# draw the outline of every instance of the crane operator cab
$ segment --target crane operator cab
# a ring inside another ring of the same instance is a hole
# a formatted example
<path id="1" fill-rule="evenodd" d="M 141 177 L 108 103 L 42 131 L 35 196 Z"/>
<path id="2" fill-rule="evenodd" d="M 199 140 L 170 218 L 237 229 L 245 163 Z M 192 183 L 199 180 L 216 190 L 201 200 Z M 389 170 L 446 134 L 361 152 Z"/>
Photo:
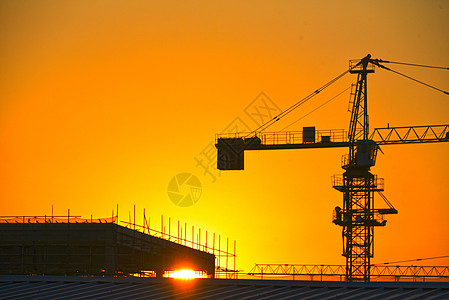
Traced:
<path id="1" fill-rule="evenodd" d="M 356 157 L 356 162 L 358 166 L 366 166 L 370 167 L 375 165 L 376 158 L 377 154 L 378 146 L 373 140 L 358 140 L 356 144 L 356 150 L 357 148 Z"/>

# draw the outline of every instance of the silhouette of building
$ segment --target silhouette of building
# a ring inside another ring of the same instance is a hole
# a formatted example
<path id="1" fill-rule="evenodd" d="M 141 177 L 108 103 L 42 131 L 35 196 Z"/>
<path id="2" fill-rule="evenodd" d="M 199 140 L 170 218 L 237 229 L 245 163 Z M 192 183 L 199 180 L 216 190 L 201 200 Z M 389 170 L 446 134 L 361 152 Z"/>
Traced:
<path id="1" fill-rule="evenodd" d="M 49 222 L 26 222 L 0 223 L 0 274 L 72 275 L 102 275 L 125 276 L 132 275 L 163 276 L 164 272 L 179 269 L 189 269 L 202 272 L 214 278 L 215 266 L 215 255 L 121 226 L 115 223 L 86 222 L 82 223 L 68 222 L 63 223 Z"/>

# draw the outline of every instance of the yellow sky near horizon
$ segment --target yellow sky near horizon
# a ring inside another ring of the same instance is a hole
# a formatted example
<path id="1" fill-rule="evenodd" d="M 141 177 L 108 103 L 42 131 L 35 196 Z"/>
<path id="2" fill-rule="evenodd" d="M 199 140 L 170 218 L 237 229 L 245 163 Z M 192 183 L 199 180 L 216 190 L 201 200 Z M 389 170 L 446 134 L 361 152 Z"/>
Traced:
<path id="1" fill-rule="evenodd" d="M 343 264 L 341 228 L 332 224 L 332 209 L 342 203 L 342 195 L 331 187 L 331 175 L 343 173 L 339 162 L 346 149 L 263 151 L 247 153 L 245 171 L 223 173 L 214 181 L 195 161 L 214 141 L 214 135 L 221 132 L 238 117 L 253 129 L 258 125 L 244 111 L 262 91 L 280 108 L 285 109 L 347 69 L 349 60 L 363 57 L 369 53 L 381 59 L 449 67 L 449 3 L 445 1 L 162 1 L 46 1 L 1 1 L 0 6 L 0 153 L 0 215 L 49 215 L 53 204 L 56 214 L 66 214 L 68 208 L 75 215 L 108 217 L 118 204 L 125 220 L 135 203 L 140 215 L 144 207 L 157 226 L 161 215 L 237 240 L 238 268 L 247 271 L 256 263 L 294 263 Z M 395 261 L 449 254 L 448 143 L 384 146 L 372 171 L 385 179 L 385 194 L 400 213 L 388 217 L 387 227 L 375 230 L 375 262 Z M 448 124 L 449 97 L 383 70 L 376 69 L 376 73 L 368 76 L 370 127 Z M 315 126 L 319 129 L 348 129 L 349 91 L 287 129 L 299 130 L 304 126 Z M 196 205 L 179 208 L 168 199 L 167 186 L 173 177 L 182 172 L 193 173 L 202 183 L 202 195 Z M 355 75 L 347 76 L 270 130 L 280 130 L 356 82 Z M 449 91 L 449 73 L 444 71 L 390 65 L 392 68 Z M 425 262 L 429 264 L 449 265 L 447 259 Z"/>

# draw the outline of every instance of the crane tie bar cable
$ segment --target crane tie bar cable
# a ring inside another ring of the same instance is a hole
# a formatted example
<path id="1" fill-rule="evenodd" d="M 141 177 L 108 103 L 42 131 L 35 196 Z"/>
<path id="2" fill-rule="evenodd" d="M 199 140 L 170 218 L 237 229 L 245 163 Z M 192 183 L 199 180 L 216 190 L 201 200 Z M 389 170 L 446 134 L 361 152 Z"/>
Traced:
<path id="1" fill-rule="evenodd" d="M 377 266 L 382 265 L 393 264 L 407 262 L 418 261 L 427 260 L 436 259 L 445 258 L 449 257 L 449 255 L 443 255 L 445 256 L 440 256 L 424 258 L 413 259 L 405 260 L 391 262 L 387 262 L 375 264 L 373 265 Z"/>
<path id="2" fill-rule="evenodd" d="M 328 100 L 324 103 L 319 106 L 295 121 L 280 130 L 282 131 L 303 119 L 309 115 L 322 107 L 338 97 L 351 88 L 351 86 L 349 86 L 341 92 L 339 93 L 335 96 Z"/>
<path id="3" fill-rule="evenodd" d="M 398 64 L 412 66 L 420 67 L 431 68 L 438 69 L 449 70 L 449 67 L 434 66 L 428 65 L 415 64 L 411 63 L 397 62 L 384 60 L 380 59 L 377 59 L 373 61 L 375 61 L 379 63 L 387 63 Z"/>
<path id="4" fill-rule="evenodd" d="M 331 85 L 348 73 L 349 73 L 350 69 L 348 69 L 330 81 L 304 98 L 294 104 L 270 120 L 260 126 L 244 137 L 246 137 L 250 136 L 255 133 L 258 132 L 262 131 L 266 129 L 297 108 L 306 102 L 319 93 L 323 90 Z"/>
<path id="5" fill-rule="evenodd" d="M 326 88 L 348 73 L 352 69 L 358 67 L 361 63 L 360 61 L 359 63 L 347 70 L 330 81 L 304 98 L 294 104 L 270 120 L 260 126 L 244 137 L 250 136 L 255 133 L 263 131 L 300 106 L 306 102 Z M 388 61 L 380 59 L 370 59 L 371 63 L 379 67 L 387 70 L 407 78 L 411 80 L 441 92 L 449 96 L 449 92 L 443 90 L 419 80 L 399 72 L 391 69 L 380 64 L 381 63 L 392 63 L 430 68 L 445 69 L 449 70 L 449 68 L 443 67 L 416 64 L 396 62 Z"/>
<path id="6" fill-rule="evenodd" d="M 385 69 L 394 73 L 400 75 L 409 79 L 416 82 L 441 92 L 447 95 L 449 95 L 449 92 L 443 90 L 431 85 L 419 80 L 412 77 L 399 72 L 391 69 L 380 64 L 376 61 L 381 61 L 379 60 L 373 60 L 372 63 L 381 68 Z"/>

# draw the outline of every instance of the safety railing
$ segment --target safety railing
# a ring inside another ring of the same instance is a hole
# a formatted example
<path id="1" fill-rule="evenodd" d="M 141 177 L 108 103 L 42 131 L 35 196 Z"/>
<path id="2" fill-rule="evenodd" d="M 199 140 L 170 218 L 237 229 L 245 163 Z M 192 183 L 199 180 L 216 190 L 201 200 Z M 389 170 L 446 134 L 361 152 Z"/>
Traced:
<path id="1" fill-rule="evenodd" d="M 333 143 L 348 142 L 347 131 L 340 129 L 334 130 L 319 130 L 315 131 L 313 136 L 311 139 L 310 137 L 304 138 L 304 131 L 291 131 L 269 132 L 260 132 L 252 133 L 248 132 L 234 133 L 229 133 L 217 134 L 215 137 L 215 143 L 218 144 L 218 139 L 222 138 L 227 139 L 235 139 L 240 138 L 245 139 L 249 138 L 258 137 L 263 145 L 275 145 L 294 144 L 317 143 Z"/>
<path id="2" fill-rule="evenodd" d="M 386 224 L 384 215 L 376 211 L 373 211 L 367 221 L 366 217 L 367 219 L 366 215 L 364 220 L 363 216 L 360 212 L 359 214 L 355 213 L 352 214 L 352 224 L 360 223 L 361 224 L 371 226 L 369 225 L 376 226 L 383 226 Z M 332 222 L 339 225 L 344 225 L 349 223 L 349 219 L 346 213 L 341 210 L 339 211 L 333 210 L 332 215 Z"/>
<path id="3" fill-rule="evenodd" d="M 368 187 L 369 189 L 374 190 L 384 190 L 384 178 L 380 178 L 379 179 L 377 175 L 374 175 L 373 179 L 370 183 L 370 181 L 366 181 L 365 178 L 353 178 L 352 180 L 352 184 L 347 184 L 345 185 L 343 176 L 342 174 L 339 174 L 331 176 L 331 179 L 332 187 L 339 190 L 344 188 L 359 189 L 363 189 Z"/>

